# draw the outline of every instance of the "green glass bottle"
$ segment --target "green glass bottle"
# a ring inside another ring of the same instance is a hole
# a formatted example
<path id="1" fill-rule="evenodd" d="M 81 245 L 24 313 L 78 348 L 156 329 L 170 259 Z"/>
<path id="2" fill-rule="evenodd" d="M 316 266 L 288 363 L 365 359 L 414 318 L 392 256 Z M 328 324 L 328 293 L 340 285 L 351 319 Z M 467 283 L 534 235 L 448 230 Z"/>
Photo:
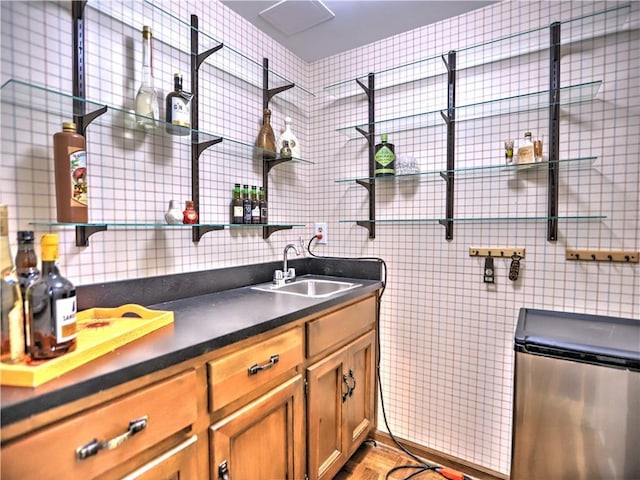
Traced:
<path id="1" fill-rule="evenodd" d="M 236 183 L 234 187 L 233 196 L 231 207 L 231 215 L 233 224 L 243 224 L 243 202 L 241 192 L 241 185 Z"/>
<path id="2" fill-rule="evenodd" d="M 375 154 L 374 159 L 375 161 L 374 176 L 382 176 L 395 175 L 395 154 L 394 152 L 395 148 L 393 144 L 387 142 L 388 138 L 387 134 L 381 134 L 381 142 L 375 146 Z"/>

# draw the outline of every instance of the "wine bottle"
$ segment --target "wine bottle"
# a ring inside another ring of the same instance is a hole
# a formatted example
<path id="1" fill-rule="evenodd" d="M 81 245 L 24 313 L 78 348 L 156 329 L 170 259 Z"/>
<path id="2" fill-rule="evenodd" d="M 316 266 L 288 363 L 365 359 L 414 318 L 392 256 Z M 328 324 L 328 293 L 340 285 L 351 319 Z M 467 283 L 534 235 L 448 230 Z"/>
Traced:
<path id="1" fill-rule="evenodd" d="M 297 137 L 294 134 L 291 129 L 292 121 L 291 117 L 286 117 L 284 121 L 285 125 L 285 129 L 278 139 L 276 145 L 278 151 L 282 150 L 285 141 L 287 141 L 288 145 L 291 150 L 291 155 L 297 158 L 301 158 L 300 147 Z"/>
<path id="2" fill-rule="evenodd" d="M 8 236 L 8 210 L 7 205 L 0 205 L 0 321 L 0 360 L 4 363 L 17 363 L 24 360 L 25 354 L 24 322 L 23 305 L 18 276 L 14 267 Z"/>
<path id="3" fill-rule="evenodd" d="M 136 96 L 135 103 L 135 110 L 138 125 L 143 128 L 149 130 L 153 129 L 157 126 L 157 122 L 159 118 L 159 113 L 158 96 L 153 84 L 152 67 L 152 59 L 151 42 L 152 34 L 149 26 L 143 26 L 142 33 L 143 40 L 142 44 L 143 50 L 142 81 Z"/>
<path id="4" fill-rule="evenodd" d="M 192 94 L 187 93 L 182 90 L 182 75 L 179 73 L 174 73 L 174 91 L 168 93 L 166 97 L 166 130 L 169 134 L 181 136 L 185 136 L 190 133 L 191 117 L 190 109 L 191 105 Z"/>
<path id="5" fill-rule="evenodd" d="M 63 122 L 63 131 L 55 134 L 53 139 L 54 147 L 54 159 L 55 181 L 57 221 L 67 223 L 88 223 L 88 196 L 87 163 L 84 137 L 76 131 L 76 124 L 72 122 Z"/>
<path id="6" fill-rule="evenodd" d="M 27 315 L 30 333 L 30 352 L 32 359 L 42 359 L 55 358 L 76 349 L 77 335 L 76 312 L 77 312 L 76 289 L 70 281 L 61 275 L 57 262 L 59 256 L 58 249 L 58 236 L 54 234 L 44 234 L 41 240 L 41 246 L 42 272 L 40 277 L 27 288 Z"/>
<path id="7" fill-rule="evenodd" d="M 35 282 L 40 277 L 40 272 L 37 267 L 37 257 L 34 247 L 34 231 L 17 231 L 17 239 L 18 249 L 15 258 L 15 264 L 19 282 L 23 303 L 24 318 L 27 319 L 26 296 L 26 292 L 29 286 Z M 24 335 L 26 348 L 25 351 L 29 351 L 30 339 L 30 335 L 27 321 L 25 321 L 25 330 Z"/>
<path id="8" fill-rule="evenodd" d="M 259 197 L 260 219 L 260 224 L 268 224 L 268 209 L 265 192 L 263 187 L 260 187 L 259 192 Z"/>
<path id="9" fill-rule="evenodd" d="M 249 196 L 249 186 L 244 184 L 243 189 L 243 224 L 251 224 L 251 217 L 252 211 L 251 200 Z"/>
<path id="10" fill-rule="evenodd" d="M 241 185 L 236 183 L 234 187 L 232 203 L 231 204 L 231 208 L 232 224 L 243 224 L 243 202 L 241 192 Z"/>
<path id="11" fill-rule="evenodd" d="M 257 192 L 257 188 L 255 185 L 251 187 L 251 224 L 260 224 L 260 209 L 258 197 Z"/>
<path id="12" fill-rule="evenodd" d="M 374 176 L 380 176 L 395 175 L 395 160 L 394 145 L 387 142 L 388 138 L 387 134 L 381 134 L 381 143 L 375 145 L 375 163 Z"/>
<path id="13" fill-rule="evenodd" d="M 257 146 L 264 150 L 262 154 L 264 158 L 275 158 L 276 154 L 275 135 L 270 123 L 271 111 L 268 109 L 264 109 L 263 114 L 263 123 L 258 135 Z"/>

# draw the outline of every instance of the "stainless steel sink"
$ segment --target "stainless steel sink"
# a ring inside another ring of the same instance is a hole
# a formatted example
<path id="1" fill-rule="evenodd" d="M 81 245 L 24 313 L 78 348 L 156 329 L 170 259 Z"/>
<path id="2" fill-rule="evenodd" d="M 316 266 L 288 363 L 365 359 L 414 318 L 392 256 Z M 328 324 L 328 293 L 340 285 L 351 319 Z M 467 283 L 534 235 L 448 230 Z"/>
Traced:
<path id="1" fill-rule="evenodd" d="M 319 298 L 328 297 L 339 292 L 343 292 L 361 286 L 361 284 L 333 280 L 311 279 L 300 279 L 293 282 L 282 285 L 266 284 L 251 287 L 256 290 L 302 296 L 313 298 Z"/>

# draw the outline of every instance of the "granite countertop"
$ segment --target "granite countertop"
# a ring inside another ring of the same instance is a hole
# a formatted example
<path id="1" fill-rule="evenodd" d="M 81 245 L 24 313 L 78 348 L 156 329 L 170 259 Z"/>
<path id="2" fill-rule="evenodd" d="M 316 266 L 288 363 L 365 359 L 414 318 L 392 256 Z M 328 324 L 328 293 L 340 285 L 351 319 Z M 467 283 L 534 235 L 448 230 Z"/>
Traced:
<path id="1" fill-rule="evenodd" d="M 0 413 L 2 427 L 28 417 L 148 374 L 199 356 L 235 342 L 242 340 L 375 291 L 382 287 L 382 281 L 374 279 L 352 278 L 340 275 L 339 280 L 356 282 L 362 286 L 323 298 L 311 298 L 256 290 L 248 286 L 235 288 L 147 305 L 151 309 L 174 311 L 174 324 L 162 328 L 60 377 L 35 388 L 1 386 L 0 392 Z M 333 278 L 324 275 L 320 278 Z"/>

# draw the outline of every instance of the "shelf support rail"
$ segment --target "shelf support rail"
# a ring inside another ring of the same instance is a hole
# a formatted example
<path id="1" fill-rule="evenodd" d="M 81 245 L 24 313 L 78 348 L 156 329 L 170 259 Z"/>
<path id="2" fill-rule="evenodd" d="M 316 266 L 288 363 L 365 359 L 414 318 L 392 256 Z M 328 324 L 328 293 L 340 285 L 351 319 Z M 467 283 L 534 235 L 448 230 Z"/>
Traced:
<path id="1" fill-rule="evenodd" d="M 366 181 L 357 179 L 356 183 L 366 188 L 368 192 L 369 200 L 369 221 L 356 221 L 357 225 L 367 229 L 369 233 L 369 239 L 375 239 L 375 140 L 375 73 L 369 73 L 367 77 L 367 85 L 358 79 L 355 80 L 366 94 L 368 99 L 368 128 L 366 131 L 359 127 L 355 127 L 357 131 L 367 139 L 368 145 L 368 178 Z"/>
<path id="2" fill-rule="evenodd" d="M 446 197 L 445 218 L 438 222 L 445 227 L 445 236 L 446 240 L 453 240 L 454 194 L 455 145 L 455 94 L 456 72 L 456 51 L 449 51 L 446 59 L 443 54 L 442 58 L 448 72 L 447 105 L 447 113 L 440 112 L 447 125 L 447 171 L 440 174 L 446 182 Z"/>
<path id="3" fill-rule="evenodd" d="M 559 168 L 560 90 L 560 50 L 561 24 L 555 21 L 550 28 L 550 65 L 549 130 L 549 151 L 548 174 L 548 204 L 547 241 L 557 241 L 558 237 L 558 202 Z"/>

